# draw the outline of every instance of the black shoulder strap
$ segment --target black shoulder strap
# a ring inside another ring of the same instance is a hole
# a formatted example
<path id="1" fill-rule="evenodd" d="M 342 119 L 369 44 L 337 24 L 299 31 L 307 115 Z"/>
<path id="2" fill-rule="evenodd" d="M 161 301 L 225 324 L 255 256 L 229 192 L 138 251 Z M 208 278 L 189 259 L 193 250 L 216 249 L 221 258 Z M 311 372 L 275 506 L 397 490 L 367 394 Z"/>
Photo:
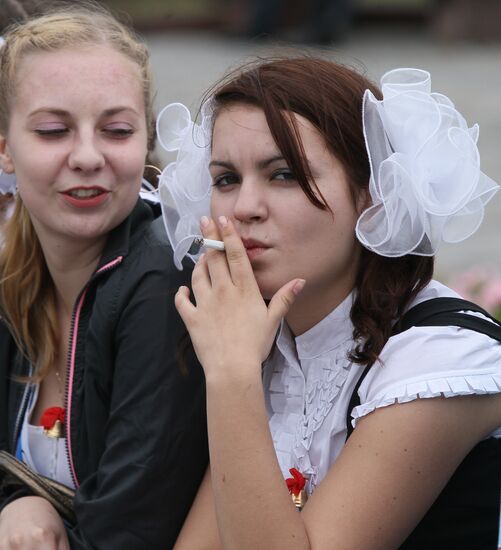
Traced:
<path id="1" fill-rule="evenodd" d="M 476 331 L 487 335 L 501 342 L 501 323 L 493 317 L 481 307 L 471 302 L 457 298 L 434 298 L 421 303 L 408 310 L 396 324 L 392 333 L 394 335 L 409 329 L 414 326 L 456 326 Z M 462 311 L 469 311 L 481 313 L 491 321 L 460 312 Z"/>
<path id="2" fill-rule="evenodd" d="M 469 301 L 457 298 L 434 298 L 421 303 L 408 310 L 395 325 L 392 336 L 398 334 L 415 326 L 455 326 L 475 331 L 487 335 L 501 343 L 501 323 L 479 306 Z M 347 440 L 353 431 L 351 420 L 351 414 L 354 408 L 360 405 L 360 399 L 358 392 L 360 386 L 368 372 L 370 368 L 366 367 L 362 373 L 353 391 L 347 411 L 346 423 L 347 427 Z M 491 321 L 461 312 L 462 311 L 469 311 L 481 313 Z"/>

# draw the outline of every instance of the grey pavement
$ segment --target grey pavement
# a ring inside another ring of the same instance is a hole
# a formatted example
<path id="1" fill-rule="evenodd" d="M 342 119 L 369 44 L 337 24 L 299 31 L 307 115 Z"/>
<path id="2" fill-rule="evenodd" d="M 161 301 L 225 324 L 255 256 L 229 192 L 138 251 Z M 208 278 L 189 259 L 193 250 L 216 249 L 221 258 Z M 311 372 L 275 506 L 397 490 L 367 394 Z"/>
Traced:
<path id="1" fill-rule="evenodd" d="M 479 147 L 483 171 L 496 181 L 501 182 L 501 44 L 455 42 L 445 44 L 423 33 L 380 30 L 353 33 L 348 41 L 339 46 L 319 50 L 323 55 L 352 65 L 365 71 L 376 82 L 385 71 L 398 67 L 417 67 L 431 71 L 433 90 L 449 95 L 471 126 L 477 121 L 480 126 Z M 183 102 L 195 113 L 203 93 L 230 68 L 258 55 L 289 52 L 294 48 L 289 45 L 274 45 L 241 41 L 203 32 L 175 33 L 169 31 L 144 36 L 152 52 L 152 59 L 156 75 L 157 108 L 177 100 Z M 464 243 L 443 246 L 438 254 L 436 276 L 444 281 L 454 274 L 476 264 L 496 265 L 501 271 L 501 192 L 499 192 L 487 207 L 485 219 L 480 230 Z"/>

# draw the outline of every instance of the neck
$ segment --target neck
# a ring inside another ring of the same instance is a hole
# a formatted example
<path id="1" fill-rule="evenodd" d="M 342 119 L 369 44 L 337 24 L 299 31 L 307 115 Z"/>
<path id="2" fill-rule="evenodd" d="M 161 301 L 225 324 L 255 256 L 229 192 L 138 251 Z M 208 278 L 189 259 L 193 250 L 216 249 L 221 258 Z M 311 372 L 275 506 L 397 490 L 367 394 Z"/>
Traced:
<path id="1" fill-rule="evenodd" d="M 286 316 L 286 321 L 294 336 L 299 336 L 312 328 L 333 311 L 340 304 L 341 304 L 354 288 L 353 282 L 351 279 L 343 284 L 339 284 L 334 287 L 326 289 L 322 289 L 316 288 L 309 291 L 306 284 L 303 290 L 297 298 L 293 305 Z"/>
<path id="2" fill-rule="evenodd" d="M 88 281 L 98 265 L 105 243 L 105 237 L 96 241 L 89 242 L 85 241 L 72 241 L 61 239 L 57 240 L 40 238 L 40 241 L 48 269 L 55 286 L 59 310 L 71 314 L 77 297 L 81 290 Z"/>
<path id="3" fill-rule="evenodd" d="M 340 294 L 336 297 L 328 301 L 322 296 L 317 300 L 305 297 L 300 300 L 299 297 L 291 308 L 286 317 L 286 321 L 294 336 L 299 336 L 312 328 L 328 315 L 341 303 L 342 303 L 352 289 L 350 288 L 346 293 Z"/>

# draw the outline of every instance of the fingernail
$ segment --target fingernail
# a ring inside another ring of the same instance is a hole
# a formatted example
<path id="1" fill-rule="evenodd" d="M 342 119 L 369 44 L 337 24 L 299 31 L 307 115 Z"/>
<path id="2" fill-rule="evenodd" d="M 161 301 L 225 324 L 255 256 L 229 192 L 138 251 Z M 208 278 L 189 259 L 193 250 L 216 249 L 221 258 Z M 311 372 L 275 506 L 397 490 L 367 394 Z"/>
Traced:
<path id="1" fill-rule="evenodd" d="M 225 227 L 227 226 L 228 222 L 227 218 L 224 216 L 220 216 L 218 219 L 220 226 L 224 228 Z"/>
<path id="2" fill-rule="evenodd" d="M 297 295 L 301 292 L 305 285 L 305 281 L 306 282 L 304 279 L 298 279 L 294 285 L 292 289 L 292 292 L 296 295 Z"/>
<path id="3" fill-rule="evenodd" d="M 201 227 L 205 228 L 208 227 L 209 223 L 209 218 L 206 216 L 202 216 L 200 220 L 200 223 Z"/>

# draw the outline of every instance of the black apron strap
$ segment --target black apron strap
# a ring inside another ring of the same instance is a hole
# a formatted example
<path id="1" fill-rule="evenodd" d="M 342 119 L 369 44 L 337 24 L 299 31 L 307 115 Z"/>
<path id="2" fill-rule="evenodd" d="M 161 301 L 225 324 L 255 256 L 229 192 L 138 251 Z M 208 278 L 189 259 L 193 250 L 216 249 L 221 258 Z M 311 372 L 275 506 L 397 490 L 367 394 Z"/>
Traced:
<path id="1" fill-rule="evenodd" d="M 456 313 L 464 316 L 456 319 L 462 324 L 457 325 L 455 322 L 449 323 L 453 326 L 459 326 L 466 328 L 471 328 L 463 326 L 461 319 L 468 318 L 483 322 L 475 326 L 482 327 L 489 326 L 495 323 L 499 327 L 501 324 L 485 310 L 479 306 L 469 301 L 457 298 L 435 298 L 423 302 L 408 310 L 395 325 L 392 335 L 402 332 L 414 326 L 439 326 L 433 322 L 440 316 L 450 313 Z M 494 323 L 467 314 L 460 314 L 459 311 L 470 311 L 480 313 L 491 320 Z"/>
<path id="2" fill-rule="evenodd" d="M 414 326 L 455 326 L 475 331 L 487 335 L 501 343 L 501 323 L 481 307 L 469 301 L 457 298 L 434 298 L 421 303 L 408 310 L 396 324 L 392 332 L 392 336 L 405 331 Z M 347 440 L 353 431 L 351 420 L 353 409 L 360 405 L 359 388 L 370 368 L 366 367 L 363 371 L 352 393 L 346 415 Z M 471 311 L 480 313 L 492 321 L 489 321 L 460 311 Z"/>

